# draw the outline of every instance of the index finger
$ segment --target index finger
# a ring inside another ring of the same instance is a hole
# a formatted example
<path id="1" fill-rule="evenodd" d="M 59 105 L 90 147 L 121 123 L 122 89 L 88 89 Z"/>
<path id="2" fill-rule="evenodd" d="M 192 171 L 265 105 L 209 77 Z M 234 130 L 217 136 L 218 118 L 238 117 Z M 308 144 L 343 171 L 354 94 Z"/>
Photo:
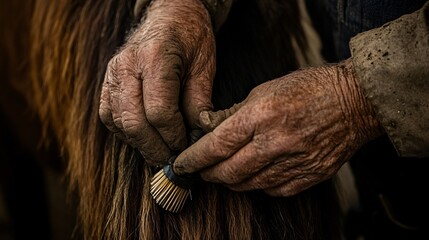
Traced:
<path id="1" fill-rule="evenodd" d="M 174 165 L 174 170 L 178 175 L 182 174 L 195 172 L 215 164 L 230 157 L 231 156 L 245 145 L 252 139 L 254 132 L 254 126 L 251 122 L 249 115 L 246 111 L 239 111 L 226 120 L 215 129 L 214 131 L 207 134 L 180 154 L 176 159 Z"/>

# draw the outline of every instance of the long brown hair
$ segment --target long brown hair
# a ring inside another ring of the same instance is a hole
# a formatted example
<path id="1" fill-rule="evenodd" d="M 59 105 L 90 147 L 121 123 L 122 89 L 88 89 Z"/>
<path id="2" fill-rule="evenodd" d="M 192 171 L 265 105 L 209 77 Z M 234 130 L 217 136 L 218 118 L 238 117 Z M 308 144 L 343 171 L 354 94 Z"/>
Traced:
<path id="1" fill-rule="evenodd" d="M 34 106 L 44 126 L 46 139 L 53 133 L 53 140 L 58 142 L 63 156 L 67 161 L 67 175 L 72 191 L 77 194 L 80 222 L 79 227 L 86 239 L 339 239 L 338 206 L 333 181 L 327 181 L 296 196 L 287 198 L 275 198 L 258 191 L 244 193 L 234 192 L 215 184 L 200 182 L 193 192 L 193 200 L 178 214 L 168 213 L 156 206 L 149 193 L 149 183 L 154 170 L 147 165 L 139 153 L 118 139 L 103 126 L 98 117 L 98 108 L 102 82 L 108 61 L 122 44 L 135 24 L 131 17 L 134 1 L 94 0 L 79 0 L 41 1 L 35 2 L 31 35 L 31 60 Z M 252 88 L 260 83 L 285 74 L 299 67 L 294 40 L 300 48 L 307 48 L 305 36 L 299 21 L 300 15 L 297 1 L 251 0 L 236 2 L 226 23 L 217 34 L 218 64 L 213 97 L 216 108 L 225 108 L 243 99 Z"/>

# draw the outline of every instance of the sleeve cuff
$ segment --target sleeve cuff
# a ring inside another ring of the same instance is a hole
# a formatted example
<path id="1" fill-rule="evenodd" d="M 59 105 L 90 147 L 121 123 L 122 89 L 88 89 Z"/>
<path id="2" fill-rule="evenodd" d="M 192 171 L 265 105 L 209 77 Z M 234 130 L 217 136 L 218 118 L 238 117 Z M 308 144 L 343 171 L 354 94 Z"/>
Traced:
<path id="1" fill-rule="evenodd" d="M 368 100 L 373 104 L 379 119 L 395 147 L 399 155 L 409 157 L 429 157 L 429 39 L 428 28 L 429 4 L 427 4 L 419 11 L 402 17 L 379 28 L 359 34 L 351 40 L 350 45 L 354 67 L 358 78 L 358 82 Z"/>

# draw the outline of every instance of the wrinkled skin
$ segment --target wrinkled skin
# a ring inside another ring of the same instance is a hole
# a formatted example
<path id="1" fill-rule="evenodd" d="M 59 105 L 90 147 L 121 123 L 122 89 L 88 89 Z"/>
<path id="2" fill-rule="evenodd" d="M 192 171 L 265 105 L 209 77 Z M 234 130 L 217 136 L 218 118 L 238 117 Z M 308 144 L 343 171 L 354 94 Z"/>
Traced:
<path id="1" fill-rule="evenodd" d="M 207 181 L 221 183 L 234 190 L 241 191 L 260 189 L 273 196 L 291 196 L 333 176 L 348 159 L 366 142 L 381 134 L 382 130 L 372 108 L 366 101 L 355 81 L 352 63 L 349 59 L 344 63 L 331 66 L 305 69 L 265 83 L 255 88 L 244 101 L 233 108 L 225 111 L 201 113 L 201 122 L 206 129 L 217 127 L 179 155 L 175 163 L 175 171 L 179 174 L 200 171 L 202 178 Z M 223 121 L 231 112 L 234 113 L 230 117 Z"/>
<path id="2" fill-rule="evenodd" d="M 366 142 L 381 134 L 382 130 L 372 108 L 360 91 L 355 80 L 351 61 L 332 66 L 304 69 L 256 87 L 242 103 L 223 111 L 211 112 L 211 90 L 215 69 L 215 43 L 208 13 L 199 0 L 154 0 L 147 10 L 145 19 L 130 37 L 120 52 L 109 61 L 100 102 L 100 117 L 104 124 L 120 138 L 139 150 L 150 165 L 163 165 L 175 151 L 182 150 L 186 147 L 186 128 L 202 128 L 209 133 L 178 156 L 175 163 L 175 171 L 179 174 L 199 172 L 206 181 L 221 183 L 234 190 L 241 191 L 261 189 L 273 196 L 291 196 L 333 176 L 346 161 Z"/>
<path id="3" fill-rule="evenodd" d="M 165 163 L 176 150 L 183 150 L 186 146 L 186 128 L 195 128 L 199 126 L 198 117 L 201 111 L 212 109 L 211 98 L 211 91 L 215 70 L 215 43 L 209 14 L 205 8 L 199 0 L 154 0 L 146 11 L 145 18 L 138 28 L 133 32 L 124 46 L 109 62 L 103 85 L 99 111 L 102 122 L 120 138 L 134 147 L 139 149 L 147 162 L 153 165 L 160 165 Z"/>

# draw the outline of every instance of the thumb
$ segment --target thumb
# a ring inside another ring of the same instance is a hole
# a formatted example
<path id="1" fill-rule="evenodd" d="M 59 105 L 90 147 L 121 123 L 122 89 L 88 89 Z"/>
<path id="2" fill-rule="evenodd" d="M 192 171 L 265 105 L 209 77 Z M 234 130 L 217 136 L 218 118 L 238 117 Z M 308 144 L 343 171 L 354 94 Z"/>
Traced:
<path id="1" fill-rule="evenodd" d="M 215 42 L 213 32 L 209 31 L 201 44 L 198 51 L 197 49 L 189 68 L 188 76 L 184 85 L 182 101 L 182 107 L 187 123 L 192 129 L 201 128 L 199 121 L 199 116 L 202 111 L 213 110 L 213 105 L 211 101 L 213 82 L 215 77 L 216 67 L 216 57 Z"/>
<path id="2" fill-rule="evenodd" d="M 187 84 L 183 92 L 183 98 L 182 107 L 185 118 L 188 124 L 192 129 L 201 128 L 200 120 L 199 119 L 200 113 L 205 111 L 209 111 L 213 109 L 213 105 L 211 101 L 211 97 L 212 89 L 211 90 L 212 80 L 203 81 L 195 79 L 190 79 Z"/>
<path id="3" fill-rule="evenodd" d="M 232 115 L 240 109 L 244 104 L 244 102 L 240 102 L 242 103 L 235 104 L 230 108 L 229 109 L 221 110 L 215 112 L 211 111 L 202 111 L 199 116 L 199 122 L 201 126 L 200 127 L 206 132 L 210 132 L 223 122 L 226 119 Z"/>
<path id="4" fill-rule="evenodd" d="M 215 66 L 214 59 L 210 58 L 206 67 L 195 70 L 197 67 L 194 66 L 189 77 L 186 82 L 183 91 L 183 97 L 182 108 L 187 122 L 192 129 L 201 128 L 199 120 L 199 116 L 202 111 L 207 111 L 213 109 L 213 105 L 211 101 L 212 91 L 213 82 L 215 73 Z"/>

